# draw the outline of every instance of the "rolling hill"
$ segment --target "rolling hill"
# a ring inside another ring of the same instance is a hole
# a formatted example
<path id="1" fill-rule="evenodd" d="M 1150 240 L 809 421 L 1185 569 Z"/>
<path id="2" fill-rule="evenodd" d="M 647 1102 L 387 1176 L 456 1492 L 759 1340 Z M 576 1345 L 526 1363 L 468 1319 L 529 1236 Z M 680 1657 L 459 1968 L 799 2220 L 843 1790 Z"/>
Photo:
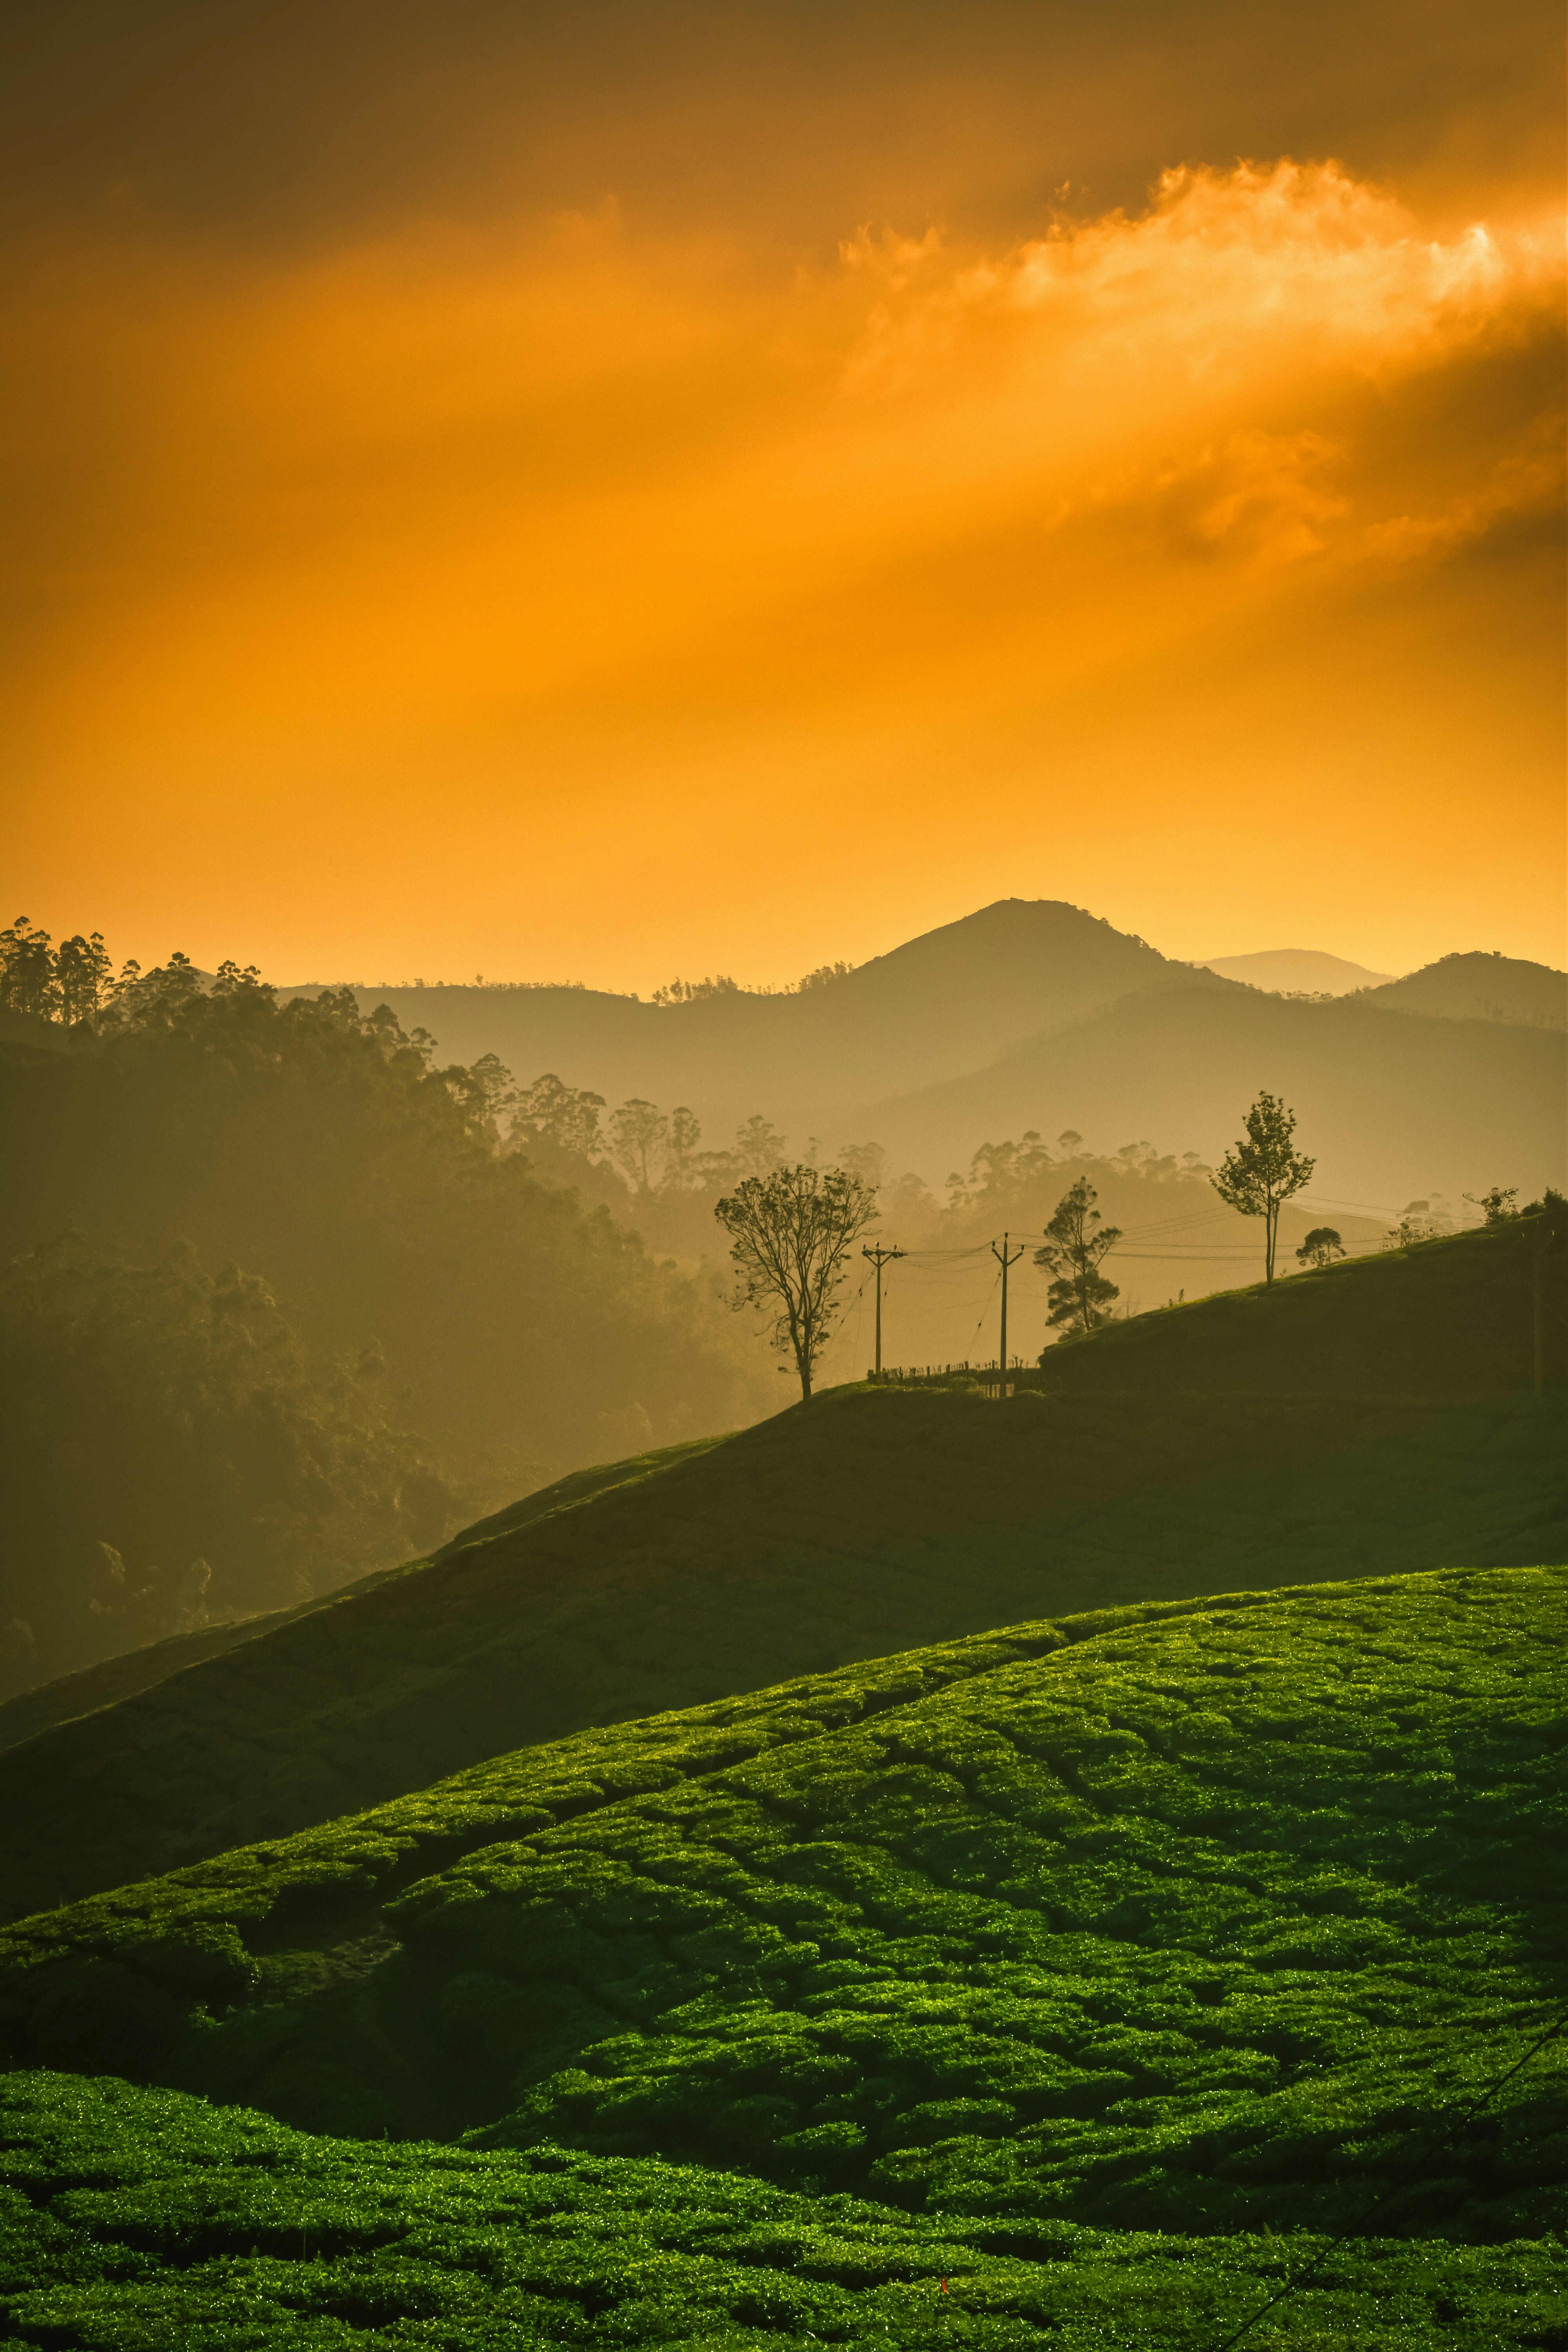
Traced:
<path id="1" fill-rule="evenodd" d="M 1563 2311 L 1563 2071 L 1549 2033 L 1563 2011 L 1561 1686 L 1568 1570 L 1466 1570 L 1113 1610 L 1005 1633 L 513 1755 L 393 1806 L 24 1922 L 0 1937 L 0 2011 L 19 2065 L 0 2097 L 0 2153 L 21 2197 L 7 2322 L 21 2340 L 66 2346 L 299 2341 L 301 2327 L 434 2344 L 868 2341 L 1211 2347 L 1287 2289 L 1270 2339 L 1335 2347 L 1550 2345 Z"/>
<path id="2" fill-rule="evenodd" d="M 1483 1234 L 1124 1326 L 1048 1359 L 1064 1393 L 994 1404 L 979 1393 L 845 1388 L 746 1431 L 583 1473 L 474 1528 L 436 1555 L 267 1627 L 236 1627 L 234 1643 L 90 1712 L 48 1718 L 48 1693 L 17 1703 L 29 1733 L 0 1755 L 0 1871 L 11 1916 L 384 1801 L 520 1745 L 763 1687 L 785 1676 L 1094 1606 L 1394 1570 L 1523 1564 L 1568 1553 L 1560 1403 L 1529 1395 L 1499 1244 Z M 1387 1344 L 1405 1299 L 1421 1345 L 1415 1360 Z"/>
<path id="3" fill-rule="evenodd" d="M 1560 1203 L 1542 1216 L 1460 1234 L 1239 1289 L 1113 1323 L 1047 1354 L 1041 1378 L 1073 1391 L 1128 1389 L 1163 1392 L 1232 1387 L 1253 1393 L 1289 1394 L 1355 1385 L 1369 1393 L 1437 1391 L 1458 1395 L 1531 1387 L 1538 1328 L 1543 1391 L 1562 1392 L 1568 1383 L 1568 1215 Z"/>
<path id="4" fill-rule="evenodd" d="M 1214 991 L 1175 990 L 1127 998 L 1106 1012 L 1015 1046 L 985 1067 L 901 1097 L 865 1102 L 850 1119 L 851 1132 L 874 1135 L 901 1162 L 943 1171 L 973 1148 L 972 1139 L 1070 1126 L 1094 1139 L 1143 1134 L 1217 1161 L 1239 1132 L 1243 1114 L 1262 1088 L 1282 1097 L 1299 1116 L 1298 1143 L 1318 1160 L 1309 1202 L 1398 1211 L 1410 1197 L 1513 1184 L 1530 1195 L 1568 1181 L 1568 1069 L 1560 1037 L 1544 1029 L 1486 1020 L 1417 1017 L 1368 994 L 1314 1003 L 1217 983 Z"/>
<path id="5" fill-rule="evenodd" d="M 1480 1020 L 1563 1031 L 1568 1027 L 1568 973 L 1534 962 L 1479 951 L 1451 954 L 1412 973 L 1364 992 L 1369 1003 L 1399 1010 L 1459 1020 Z"/>

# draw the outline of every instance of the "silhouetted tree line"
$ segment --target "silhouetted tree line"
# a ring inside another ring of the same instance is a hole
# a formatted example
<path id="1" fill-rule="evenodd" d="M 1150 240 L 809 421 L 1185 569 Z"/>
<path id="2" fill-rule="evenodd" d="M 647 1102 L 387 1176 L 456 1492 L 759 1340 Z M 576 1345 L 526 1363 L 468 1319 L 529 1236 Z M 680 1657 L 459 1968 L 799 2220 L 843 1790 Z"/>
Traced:
<path id="1" fill-rule="evenodd" d="M 56 1425 L 82 1459 L 27 1447 L 12 1467 L 32 1488 L 10 1518 L 0 1621 L 51 1629 L 50 1675 L 133 1642 L 189 1612 L 191 1562 L 208 1563 L 203 1603 L 214 1615 L 279 1603 L 425 1548 L 458 1517 L 475 1517 L 568 1467 L 748 1421 L 774 1404 L 769 1369 L 728 1313 L 721 1276 L 683 1274 L 597 1202 L 557 1181 L 579 1164 L 550 1139 L 570 1130 L 495 1063 L 440 1068 L 424 1033 L 406 1034 L 385 1006 L 363 1014 L 348 989 L 280 1005 L 256 971 L 227 963 L 208 982 L 184 958 L 112 976 L 104 955 L 90 1010 L 75 1012 L 70 1053 L 0 1047 L 0 1242 L 13 1267 L 5 1295 L 7 1391 L 41 1365 L 36 1437 Z M 18 923 L 4 942 L 5 1003 L 63 1021 L 58 950 L 46 976 L 37 932 Z M 232 1510 L 175 1467 L 198 1430 L 208 1455 L 247 1465 L 222 1491 L 248 1498 Z M 81 1500 L 35 1579 L 35 1531 L 75 1479 Z M 163 1470 L 142 1476 L 131 1431 L 157 1425 Z M 350 1379 L 342 1363 L 380 1358 L 384 1376 Z M 294 1431 L 270 1453 L 251 1440 L 263 1424 Z M 148 1336 L 168 1324 L 188 1337 L 166 1349 Z"/>

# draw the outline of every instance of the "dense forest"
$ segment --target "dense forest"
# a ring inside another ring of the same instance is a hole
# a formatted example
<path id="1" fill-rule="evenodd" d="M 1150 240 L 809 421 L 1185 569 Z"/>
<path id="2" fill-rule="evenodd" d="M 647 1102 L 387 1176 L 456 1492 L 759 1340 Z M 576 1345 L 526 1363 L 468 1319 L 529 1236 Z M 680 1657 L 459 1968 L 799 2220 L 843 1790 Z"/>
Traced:
<path id="1" fill-rule="evenodd" d="M 429 1041 L 342 992 L 280 1006 L 257 972 L 227 964 L 208 980 L 183 958 L 111 979 L 100 940 L 49 945 L 20 924 L 6 936 L 5 1000 L 14 1012 L 51 1023 L 68 1051 L 0 1046 L 0 1098 L 10 1144 L 0 1176 L 0 1343 L 10 1399 L 4 1669 L 12 1689 L 212 1617 L 285 1604 L 437 1543 L 447 1529 L 574 1465 L 753 1420 L 776 1402 L 771 1364 L 730 1307 L 721 1274 L 681 1271 L 608 1213 L 603 1175 L 575 1192 L 570 1134 L 542 1113 L 550 1087 L 521 1099 L 500 1066 L 436 1067 Z"/>

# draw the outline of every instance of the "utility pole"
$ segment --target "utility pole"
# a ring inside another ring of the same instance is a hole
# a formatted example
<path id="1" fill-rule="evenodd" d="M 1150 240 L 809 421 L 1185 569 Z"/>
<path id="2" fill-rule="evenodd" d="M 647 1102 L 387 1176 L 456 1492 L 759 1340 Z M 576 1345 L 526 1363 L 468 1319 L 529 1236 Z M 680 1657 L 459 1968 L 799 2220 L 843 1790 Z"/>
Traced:
<path id="1" fill-rule="evenodd" d="M 993 1242 L 990 1248 L 1001 1265 L 1001 1283 L 1000 1374 L 999 1401 L 1005 1401 L 1006 1393 L 1008 1273 L 1010 1265 L 1025 1254 L 1025 1245 L 1021 1244 L 1016 1251 L 1009 1251 L 1009 1234 L 1004 1234 L 1001 1249 Z"/>
<path id="2" fill-rule="evenodd" d="M 902 1257 L 905 1254 L 900 1248 L 863 1245 L 862 1255 L 876 1266 L 875 1374 L 879 1379 L 882 1368 L 881 1318 L 883 1266 L 887 1264 Z"/>

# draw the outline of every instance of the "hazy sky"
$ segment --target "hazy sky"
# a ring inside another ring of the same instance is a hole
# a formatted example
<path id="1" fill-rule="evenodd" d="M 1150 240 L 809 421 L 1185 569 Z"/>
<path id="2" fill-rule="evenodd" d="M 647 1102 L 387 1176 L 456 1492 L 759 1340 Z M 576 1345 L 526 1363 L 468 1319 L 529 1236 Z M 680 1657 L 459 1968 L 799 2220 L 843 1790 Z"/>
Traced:
<path id="1" fill-rule="evenodd" d="M 1068 898 L 1184 956 L 1310 945 L 1396 971 L 1457 947 L 1564 960 L 1560 12 L 1543 5 L 557 5 L 11 1 L 0 70 L 9 520 L 3 549 L 9 900 L 54 931 L 100 926 L 118 952 L 257 960 L 275 977 L 574 977 L 646 991 L 678 970 L 780 980 L 837 955 L 859 960 L 999 896 Z"/>

